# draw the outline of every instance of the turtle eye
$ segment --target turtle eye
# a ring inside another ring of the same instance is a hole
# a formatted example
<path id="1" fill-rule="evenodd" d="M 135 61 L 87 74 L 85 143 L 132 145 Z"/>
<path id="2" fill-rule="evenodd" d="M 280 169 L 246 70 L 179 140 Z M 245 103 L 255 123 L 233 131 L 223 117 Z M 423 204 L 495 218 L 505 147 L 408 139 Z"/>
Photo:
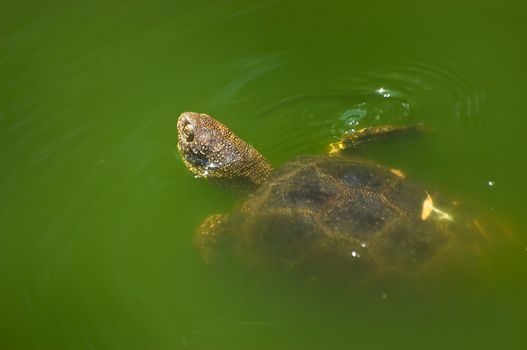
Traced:
<path id="1" fill-rule="evenodd" d="M 192 142 L 194 139 L 194 127 L 191 123 L 184 125 L 183 132 L 187 142 Z"/>

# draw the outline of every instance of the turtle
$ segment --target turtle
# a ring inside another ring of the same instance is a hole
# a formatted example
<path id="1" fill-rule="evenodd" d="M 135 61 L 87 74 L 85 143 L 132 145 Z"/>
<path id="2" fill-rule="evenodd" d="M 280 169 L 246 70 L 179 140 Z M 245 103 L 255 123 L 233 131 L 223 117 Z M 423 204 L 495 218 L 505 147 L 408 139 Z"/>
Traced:
<path id="1" fill-rule="evenodd" d="M 415 279 L 441 272 L 458 270 L 478 261 L 486 240 L 477 221 L 455 213 L 456 203 L 407 178 L 403 172 L 360 157 L 353 151 L 370 142 L 423 129 L 422 125 L 404 126 L 376 126 L 362 129 L 345 135 L 337 142 L 330 144 L 328 154 L 298 156 L 275 169 L 254 147 L 244 141 L 221 122 L 204 113 L 183 112 L 177 120 L 178 142 L 177 147 L 184 163 L 193 175 L 241 191 L 244 197 L 231 214 L 214 214 L 205 219 L 195 234 L 194 241 L 204 262 L 210 265 L 226 261 L 261 271 L 270 271 L 304 277 L 310 280 L 336 281 L 349 284 L 391 276 Z"/>

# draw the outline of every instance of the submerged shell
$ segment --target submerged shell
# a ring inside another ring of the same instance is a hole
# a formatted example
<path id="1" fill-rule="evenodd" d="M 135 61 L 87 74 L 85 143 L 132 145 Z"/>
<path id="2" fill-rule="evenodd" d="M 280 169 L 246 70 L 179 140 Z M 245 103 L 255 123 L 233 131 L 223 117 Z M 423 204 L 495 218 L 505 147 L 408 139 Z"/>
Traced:
<path id="1" fill-rule="evenodd" d="M 371 162 L 338 157 L 319 156 L 315 157 L 301 157 L 289 162 L 275 172 L 268 181 L 258 188 L 228 219 L 228 228 L 234 241 L 229 243 L 234 249 L 235 256 L 253 265 L 287 271 L 294 270 L 313 276 L 331 276 L 340 279 L 355 279 L 365 275 L 372 276 L 372 272 L 393 272 L 417 277 L 424 271 L 438 266 L 445 267 L 445 261 L 454 261 L 478 251 L 478 239 L 469 224 L 459 224 L 440 215 L 450 211 L 450 204 L 430 194 L 423 188 L 409 182 L 397 172 Z"/>

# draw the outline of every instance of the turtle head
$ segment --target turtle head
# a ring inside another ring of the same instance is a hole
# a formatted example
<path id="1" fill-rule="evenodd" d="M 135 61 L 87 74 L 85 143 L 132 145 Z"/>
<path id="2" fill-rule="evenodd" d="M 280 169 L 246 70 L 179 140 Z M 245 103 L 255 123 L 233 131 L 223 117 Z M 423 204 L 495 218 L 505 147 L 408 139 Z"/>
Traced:
<path id="1" fill-rule="evenodd" d="M 192 173 L 198 177 L 207 177 L 220 174 L 223 168 L 236 161 L 238 157 L 235 147 L 229 141 L 232 137 L 229 130 L 220 123 L 209 116 L 205 114 L 190 112 L 184 112 L 179 118 L 177 123 L 178 137 L 178 149 L 187 167 Z"/>
<path id="2" fill-rule="evenodd" d="M 197 177 L 202 177 L 226 183 L 246 183 L 258 185 L 270 175 L 272 168 L 265 158 L 261 155 L 251 146 L 237 136 L 223 124 L 206 114 L 191 112 L 185 112 L 180 115 L 177 123 L 178 137 L 178 149 L 187 168 Z"/>

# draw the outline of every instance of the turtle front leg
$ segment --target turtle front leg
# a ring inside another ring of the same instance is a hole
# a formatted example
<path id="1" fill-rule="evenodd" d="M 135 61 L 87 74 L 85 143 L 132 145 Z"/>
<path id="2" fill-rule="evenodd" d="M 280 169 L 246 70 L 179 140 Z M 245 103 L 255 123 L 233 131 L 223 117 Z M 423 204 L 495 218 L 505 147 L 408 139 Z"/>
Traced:
<path id="1" fill-rule="evenodd" d="M 194 243 L 199 250 L 202 259 L 206 265 L 211 265 L 217 263 L 221 249 L 225 242 L 228 230 L 227 227 L 229 216 L 225 214 L 216 214 L 208 217 L 199 227 L 194 238 Z"/>
<path id="2" fill-rule="evenodd" d="M 352 151 L 372 142 L 388 138 L 403 136 L 420 133 L 427 130 L 422 124 L 415 124 L 417 125 L 398 126 L 386 125 L 369 127 L 361 129 L 345 135 L 340 140 L 329 145 L 329 154 L 332 155 L 340 154 L 344 151 Z"/>

